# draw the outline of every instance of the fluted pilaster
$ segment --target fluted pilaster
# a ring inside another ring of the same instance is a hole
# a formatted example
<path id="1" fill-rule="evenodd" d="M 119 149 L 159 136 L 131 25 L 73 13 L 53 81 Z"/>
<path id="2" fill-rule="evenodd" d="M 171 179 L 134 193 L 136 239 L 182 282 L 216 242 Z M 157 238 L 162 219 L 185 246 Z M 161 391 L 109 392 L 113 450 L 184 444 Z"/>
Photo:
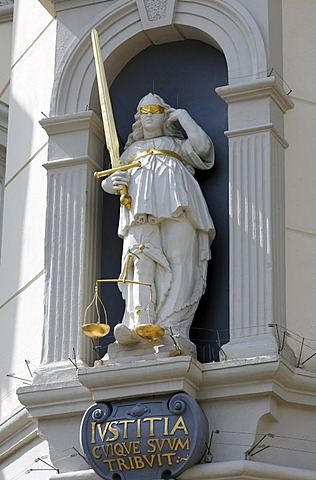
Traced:
<path id="1" fill-rule="evenodd" d="M 284 216 L 281 212 L 282 200 L 284 196 L 284 181 L 282 177 L 284 159 L 279 155 L 280 149 L 275 145 L 277 141 L 268 125 L 267 130 L 251 131 L 230 134 L 230 149 L 231 165 L 229 182 L 230 182 L 230 262 L 231 293 L 230 316 L 235 321 L 231 329 L 231 339 L 270 332 L 269 326 L 276 314 L 279 321 L 284 322 L 284 309 L 274 308 L 277 303 L 279 307 L 284 304 L 284 288 L 282 284 L 284 265 Z"/>
<path id="2" fill-rule="evenodd" d="M 102 130 L 92 112 L 85 112 L 80 115 L 45 120 L 44 126 L 50 135 L 50 160 L 45 166 L 48 172 L 48 186 L 45 254 L 46 270 L 46 293 L 42 363 L 46 365 L 66 362 L 76 354 L 77 361 L 89 364 L 92 360 L 93 349 L 87 339 L 82 333 L 81 327 L 86 306 L 90 303 L 92 297 L 100 263 L 100 239 L 101 191 L 98 182 L 94 179 L 93 174 L 100 166 L 91 154 L 99 154 L 97 160 L 102 162 L 103 137 Z M 69 157 L 56 158 L 60 152 L 67 152 Z M 69 155 L 73 151 L 73 156 Z"/>
<path id="3" fill-rule="evenodd" d="M 80 164 L 71 165 L 71 162 L 61 167 L 55 164 L 49 166 L 48 177 L 48 207 L 46 244 L 47 278 L 46 288 L 47 296 L 47 316 L 48 320 L 45 332 L 43 355 L 43 362 L 48 363 L 66 360 L 73 357 L 73 348 L 78 357 L 88 363 L 91 359 L 91 349 L 82 334 L 81 327 L 83 320 L 84 309 L 92 296 L 96 277 L 96 261 L 98 237 L 98 228 L 97 221 L 99 214 L 97 202 L 98 196 L 96 185 L 93 175 L 95 168 L 88 159 Z"/>
<path id="4" fill-rule="evenodd" d="M 273 334 L 272 324 L 285 325 L 285 255 L 284 198 L 285 194 L 284 181 L 284 149 L 288 146 L 283 137 L 283 113 L 293 105 L 272 78 L 236 86 L 219 88 L 217 93 L 229 103 L 230 117 L 230 127 L 226 134 L 229 140 L 229 193 L 230 237 L 230 343 L 223 347 L 229 358 L 276 354 L 277 347 Z"/>

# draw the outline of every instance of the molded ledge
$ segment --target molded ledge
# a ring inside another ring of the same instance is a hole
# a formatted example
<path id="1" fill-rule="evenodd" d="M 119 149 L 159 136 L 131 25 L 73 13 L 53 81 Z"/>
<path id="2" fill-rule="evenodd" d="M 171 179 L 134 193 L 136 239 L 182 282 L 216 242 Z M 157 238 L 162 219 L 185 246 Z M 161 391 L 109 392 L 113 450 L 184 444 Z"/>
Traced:
<path id="1" fill-rule="evenodd" d="M 32 420 L 28 415 L 26 408 L 21 408 L 0 424 L 0 463 L 15 453 L 34 439 L 37 438 L 38 434 L 37 423 Z"/>
<path id="2" fill-rule="evenodd" d="M 88 111 L 46 118 L 44 118 L 39 121 L 40 125 L 44 128 L 48 135 L 54 135 L 83 130 L 90 130 L 102 141 L 104 141 L 104 133 L 101 120 L 93 111 L 89 110 Z"/>
<path id="3" fill-rule="evenodd" d="M 7 104 L 0 100 L 0 129 L 4 129 L 7 130 L 8 124 L 8 119 L 9 107 Z"/>
<path id="4" fill-rule="evenodd" d="M 238 461 L 211 463 L 195 466 L 182 473 L 177 480 L 212 480 L 280 480 L 315 480 L 315 472 L 310 470 L 295 468 L 291 468 L 277 465 L 248 461 Z M 71 472 L 51 476 L 49 480 L 98 480 L 100 477 L 92 470 L 77 472 Z"/>
<path id="5" fill-rule="evenodd" d="M 293 367 L 283 359 L 264 357 L 241 360 L 230 360 L 219 363 L 200 364 L 197 360 L 184 356 L 152 361 L 141 361 L 128 364 L 97 367 L 81 367 L 78 371 L 78 380 L 71 380 L 19 388 L 17 392 L 21 403 L 25 405 L 31 415 L 36 418 L 62 416 L 71 413 L 82 412 L 94 401 L 108 401 L 120 398 L 131 398 L 184 391 L 200 401 L 216 399 L 242 397 L 255 397 L 266 395 L 291 403 L 316 407 L 316 396 L 315 385 L 316 373 Z"/>
<path id="6" fill-rule="evenodd" d="M 206 464 L 195 466 L 181 474 L 178 478 L 178 480 L 209 480 L 213 479 L 220 480 L 281 480 L 315 480 L 315 472 L 310 470 L 295 468 L 249 461 L 243 460 L 245 461 L 237 461 L 213 463 Z"/>
<path id="7" fill-rule="evenodd" d="M 7 144 L 7 137 L 8 119 L 8 115 L 9 109 L 8 105 L 0 100 L 0 147 L 2 151 L 0 154 L 1 155 L 5 157 L 5 151 Z"/>
<path id="8" fill-rule="evenodd" d="M 150 361 L 139 361 L 128 364 L 116 365 L 112 365 L 79 369 L 79 380 L 84 386 L 90 390 L 95 401 L 104 400 L 113 400 L 119 398 L 134 397 L 158 394 L 170 393 L 180 391 L 184 391 L 196 398 L 202 379 L 202 370 L 203 366 L 196 360 L 187 356 L 170 358 Z"/>
<path id="9" fill-rule="evenodd" d="M 11 4 L 0 6 L 0 23 L 11 22 L 13 21 L 14 8 L 14 4 L 13 3 Z"/>
<path id="10" fill-rule="evenodd" d="M 229 104 L 239 102 L 262 98 L 269 96 L 278 106 L 284 114 L 288 109 L 292 109 L 294 105 L 291 99 L 276 81 L 275 77 L 270 77 L 258 80 L 246 82 L 239 84 L 230 85 L 216 88 L 216 93 Z"/>
<path id="11" fill-rule="evenodd" d="M 77 413 L 81 413 L 87 409 L 91 404 L 92 399 L 89 391 L 82 386 L 77 380 L 72 381 L 67 381 L 59 383 L 52 383 L 44 385 L 34 385 L 25 387 L 21 387 L 16 391 L 20 402 L 25 406 L 30 414 L 35 418 L 45 418 L 67 416 Z"/>
<path id="12" fill-rule="evenodd" d="M 41 119 L 39 123 L 44 129 L 49 136 L 48 163 L 57 160 L 73 159 L 94 158 L 95 162 L 103 162 L 103 152 L 105 140 L 102 121 L 92 110 L 71 114 L 63 115 Z M 97 167 L 100 169 L 101 165 Z"/>
<path id="13" fill-rule="evenodd" d="M 288 148 L 289 144 L 284 138 L 277 130 L 272 123 L 269 123 L 261 125 L 255 125 L 250 127 L 246 127 L 232 130 L 228 130 L 223 133 L 229 138 L 239 137 L 241 136 L 264 132 L 270 132 L 274 137 L 282 146 L 284 149 Z"/>
<path id="14" fill-rule="evenodd" d="M 229 360 L 219 363 L 203 364 L 203 378 L 197 399 L 201 400 L 250 396 L 256 397 L 260 395 L 268 394 L 283 400 L 285 402 L 316 407 L 316 392 L 315 388 L 316 372 L 309 371 L 299 368 L 294 367 L 284 359 L 258 357 L 256 358 L 241 360 Z"/>
<path id="15" fill-rule="evenodd" d="M 84 164 L 89 164 L 94 168 L 98 170 L 99 170 L 100 166 L 91 156 L 87 155 L 85 156 L 79 156 L 72 158 L 67 158 L 56 160 L 52 160 L 43 164 L 42 166 L 47 170 L 52 170 L 60 168 L 67 167 L 66 168 Z"/>

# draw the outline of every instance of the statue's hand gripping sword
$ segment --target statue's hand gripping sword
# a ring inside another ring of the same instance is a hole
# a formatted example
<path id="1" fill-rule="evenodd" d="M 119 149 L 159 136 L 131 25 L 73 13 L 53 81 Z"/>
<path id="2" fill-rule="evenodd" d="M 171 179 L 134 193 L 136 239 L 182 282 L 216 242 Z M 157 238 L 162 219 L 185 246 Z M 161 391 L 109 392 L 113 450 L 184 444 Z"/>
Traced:
<path id="1" fill-rule="evenodd" d="M 91 32 L 92 43 L 94 55 L 97 77 L 98 88 L 102 115 L 106 143 L 110 156 L 112 168 L 108 170 L 101 171 L 94 174 L 95 178 L 101 178 L 112 174 L 117 171 L 122 171 L 141 166 L 141 162 L 135 162 L 128 165 L 122 166 L 119 153 L 119 143 L 115 125 L 110 96 L 104 68 L 98 34 L 94 28 Z M 120 185 L 120 203 L 130 210 L 131 207 L 131 198 L 128 193 L 128 187 L 125 185 Z"/>

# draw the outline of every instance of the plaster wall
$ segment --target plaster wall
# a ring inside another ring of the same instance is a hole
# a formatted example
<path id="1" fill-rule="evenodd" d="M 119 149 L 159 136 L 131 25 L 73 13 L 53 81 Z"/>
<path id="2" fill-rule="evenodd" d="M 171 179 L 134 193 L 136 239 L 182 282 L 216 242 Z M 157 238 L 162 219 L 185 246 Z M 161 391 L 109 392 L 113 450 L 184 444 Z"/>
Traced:
<path id="1" fill-rule="evenodd" d="M 30 50 L 36 43 L 36 49 L 41 44 L 37 42 L 43 34 L 54 21 L 52 17 L 42 5 L 37 0 L 29 0 L 26 2 L 22 0 L 15 0 L 14 13 L 14 41 L 12 45 L 12 64 L 13 66 L 22 59 L 29 50 L 32 54 Z M 52 46 L 54 49 L 54 35 L 51 40 Z M 47 51 L 47 60 L 49 55 Z M 46 49 L 49 45 L 47 42 Z"/>
<path id="2" fill-rule="evenodd" d="M 257 441 L 267 433 L 272 432 L 274 436 L 267 437 L 261 442 L 270 447 L 256 455 L 257 461 L 296 468 L 308 468 L 314 471 L 316 470 L 314 430 L 312 419 L 315 414 L 315 406 L 299 405 L 279 402 L 276 411 L 277 415 L 275 419 L 271 415 L 267 415 L 260 420 L 257 431 Z"/>
<path id="3" fill-rule="evenodd" d="M 315 417 L 315 406 L 299 405 L 284 402 L 272 396 L 251 395 L 249 388 L 248 395 L 234 399 L 230 398 L 210 401 L 202 404 L 204 409 L 207 413 L 211 431 L 218 431 L 219 433 L 213 435 L 212 448 L 213 462 L 219 462 L 232 461 L 245 459 L 249 450 L 258 442 L 262 447 L 269 446 L 260 453 L 261 447 L 256 449 L 251 453 L 259 452 L 253 457 L 249 456 L 248 460 L 287 467 L 316 470 L 316 463 L 314 457 L 315 448 L 314 443 L 313 423 L 311 419 Z"/>
<path id="4" fill-rule="evenodd" d="M 8 146 L 7 172 L 6 176 L 7 182 L 11 180 L 13 176 L 18 174 L 22 168 L 26 168 L 29 163 L 39 152 L 47 141 L 47 136 L 38 123 L 39 119 L 48 114 L 50 97 L 53 79 L 54 53 L 55 23 L 51 23 L 33 43 L 25 46 L 25 51 L 13 65 L 11 76 L 10 116 L 9 121 Z M 20 40 L 20 34 L 14 36 L 13 51 Z M 12 124 L 15 128 L 10 128 Z"/>
<path id="5" fill-rule="evenodd" d="M 6 303 L 43 271 L 44 247 L 43 242 L 44 238 L 45 216 L 46 176 L 42 165 L 45 161 L 45 153 L 40 153 L 10 182 L 6 182 L 4 209 L 2 256 L 0 279 L 2 285 L 0 299 L 1 304 Z M 10 161 L 10 155 L 6 159 Z"/>
<path id="6" fill-rule="evenodd" d="M 33 364 L 31 371 L 39 365 L 42 342 L 42 329 L 44 309 L 44 242 L 46 203 L 46 172 L 42 165 L 47 161 L 47 135 L 37 121 L 43 116 L 41 112 L 48 113 L 53 79 L 55 32 L 55 22 L 38 1 L 32 0 L 27 2 L 16 0 L 15 5 L 11 68 L 10 109 L 7 144 L 2 247 L 0 270 L 0 318 L 2 334 L 0 338 L 1 361 L 0 372 L 0 418 L 5 419 L 19 404 L 14 391 L 22 382 L 7 377 L 8 372 L 30 380 L 30 376 L 24 360 L 30 360 Z M 0 82 L 3 82 L 2 71 L 9 77 L 9 68 L 2 69 L 1 63 Z M 6 24 L 0 23 L 0 36 Z M 9 61 L 4 54 L 4 66 Z M 4 42 L 9 47 L 9 38 Z M 0 48 L 0 56 L 4 52 Z M 7 36 L 10 30 L 6 28 Z"/>
<path id="7" fill-rule="evenodd" d="M 292 90 L 291 97 L 296 107 L 285 116 L 285 136 L 289 143 L 289 147 L 285 152 L 286 210 L 286 259 L 287 301 L 287 316 L 288 328 L 303 337 L 311 338 L 310 345 L 316 350 L 316 332 L 315 328 L 316 306 L 316 206 L 315 185 L 316 171 L 315 154 L 316 140 L 315 135 L 316 113 L 316 95 L 314 81 L 316 74 L 316 55 L 314 46 L 316 41 L 315 21 L 316 5 L 313 0 L 306 0 L 299 2 L 292 0 L 285 0 L 283 4 L 283 38 L 284 60 L 284 78 Z M 305 368 L 316 368 L 310 361 Z"/>
<path id="8" fill-rule="evenodd" d="M 22 291 L 1 307 L 1 322 L 4 332 L 0 339 L 1 351 L 0 376 L 1 380 L 0 397 L 1 397 L 0 408 L 0 422 L 9 416 L 20 404 L 16 395 L 16 389 L 20 386 L 24 384 L 23 381 L 12 377 L 7 377 L 7 374 L 12 374 L 17 377 L 24 379 L 28 382 L 32 380 L 25 361 L 26 359 L 30 362 L 29 366 L 32 372 L 37 368 L 40 362 L 42 339 L 43 297 L 44 286 L 44 277 L 42 273 L 35 279 Z"/>

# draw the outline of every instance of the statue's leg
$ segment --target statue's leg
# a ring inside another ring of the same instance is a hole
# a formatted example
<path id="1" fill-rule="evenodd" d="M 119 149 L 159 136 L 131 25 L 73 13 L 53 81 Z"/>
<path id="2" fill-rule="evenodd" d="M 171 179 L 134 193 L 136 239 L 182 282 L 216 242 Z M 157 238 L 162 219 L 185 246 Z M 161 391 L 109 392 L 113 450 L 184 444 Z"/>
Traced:
<path id="1" fill-rule="evenodd" d="M 151 287 L 138 284 L 133 284 L 133 302 L 135 306 L 134 319 L 136 324 L 154 323 L 156 318 L 156 294 L 154 282 L 156 263 L 145 254 L 146 245 L 144 249 L 133 258 L 134 262 L 134 281 L 142 283 L 146 283 L 151 285 Z"/>
<path id="2" fill-rule="evenodd" d="M 124 240 L 123 263 L 121 278 L 125 276 L 127 280 L 135 282 L 150 284 L 151 286 L 129 283 L 120 283 L 119 285 L 126 303 L 126 308 L 124 316 L 123 323 L 116 325 L 114 332 L 115 337 L 118 342 L 124 344 L 133 343 L 140 340 L 134 330 L 140 324 L 155 322 L 156 312 L 156 291 L 154 286 L 154 282 L 156 263 L 147 252 L 153 248 L 160 248 L 160 234 L 158 225 L 145 224 L 131 226 L 128 234 Z"/>
<path id="3" fill-rule="evenodd" d="M 200 273 L 197 231 L 189 220 L 185 218 L 183 221 L 169 220 L 164 221 L 161 225 L 161 232 L 163 249 L 169 263 L 172 273 L 172 285 L 166 301 L 160 311 L 161 323 L 163 327 L 171 327 L 174 334 L 185 338 L 189 338 L 189 330 L 200 298 L 203 290 L 203 285 Z"/>

